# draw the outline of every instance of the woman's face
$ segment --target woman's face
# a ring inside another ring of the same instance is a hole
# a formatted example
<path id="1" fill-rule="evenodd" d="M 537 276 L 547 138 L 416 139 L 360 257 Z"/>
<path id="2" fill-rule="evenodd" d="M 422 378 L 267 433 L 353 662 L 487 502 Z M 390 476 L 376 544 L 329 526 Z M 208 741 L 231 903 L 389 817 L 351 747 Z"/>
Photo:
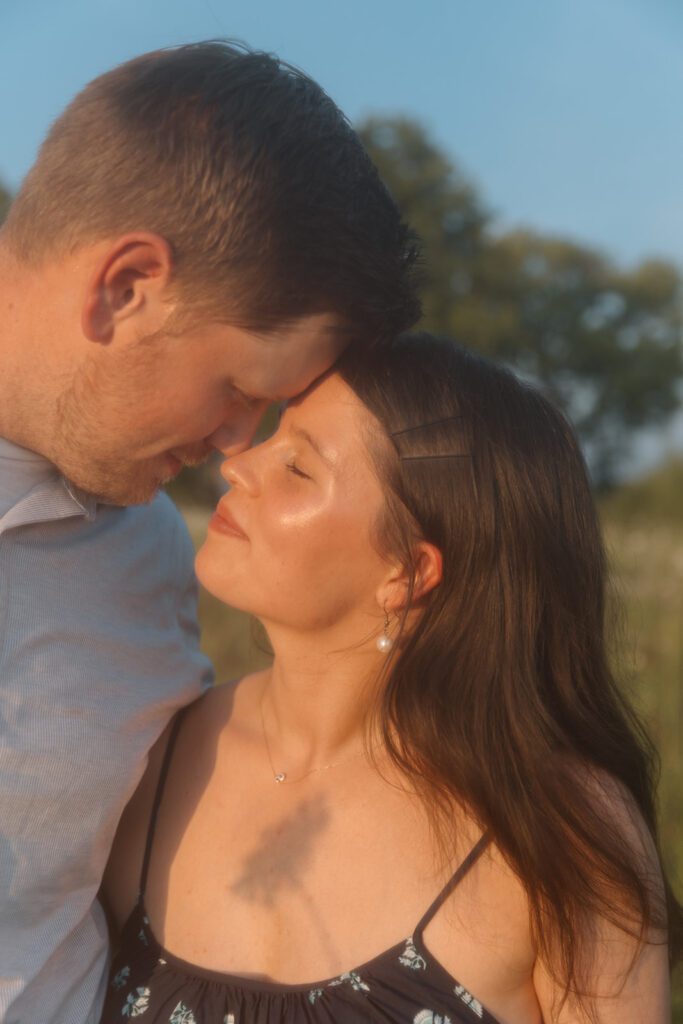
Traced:
<path id="1" fill-rule="evenodd" d="M 219 504 L 196 562 L 198 577 L 207 589 L 230 605 L 251 612 L 267 623 L 302 630 L 349 628 L 350 636 L 362 629 L 356 640 L 377 627 L 382 611 L 377 599 L 378 588 L 391 572 L 391 565 L 375 549 L 372 530 L 384 506 L 382 491 L 371 464 L 365 438 L 375 422 L 348 386 L 334 373 L 287 407 L 276 433 L 269 440 L 224 462 L 222 472 L 232 487 Z"/>

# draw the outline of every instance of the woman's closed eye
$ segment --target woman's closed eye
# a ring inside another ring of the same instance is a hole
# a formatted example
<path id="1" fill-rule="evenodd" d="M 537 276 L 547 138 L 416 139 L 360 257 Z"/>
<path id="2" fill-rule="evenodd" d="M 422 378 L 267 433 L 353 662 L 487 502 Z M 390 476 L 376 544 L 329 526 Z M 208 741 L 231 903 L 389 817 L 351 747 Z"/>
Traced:
<path id="1" fill-rule="evenodd" d="M 287 470 L 292 473 L 292 474 L 301 478 L 311 480 L 309 479 L 313 479 L 299 467 L 294 459 L 290 459 L 286 464 Z"/>

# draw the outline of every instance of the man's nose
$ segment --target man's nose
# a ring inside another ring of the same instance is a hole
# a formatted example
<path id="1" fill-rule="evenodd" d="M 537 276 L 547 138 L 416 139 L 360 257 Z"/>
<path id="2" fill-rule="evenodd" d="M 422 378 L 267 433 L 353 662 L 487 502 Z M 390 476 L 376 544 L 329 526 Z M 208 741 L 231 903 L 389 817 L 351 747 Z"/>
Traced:
<path id="1" fill-rule="evenodd" d="M 207 439 L 208 443 L 228 458 L 244 451 L 250 447 L 257 429 L 269 402 L 265 400 L 256 402 L 248 408 L 237 409 L 233 407 L 219 426 Z"/>

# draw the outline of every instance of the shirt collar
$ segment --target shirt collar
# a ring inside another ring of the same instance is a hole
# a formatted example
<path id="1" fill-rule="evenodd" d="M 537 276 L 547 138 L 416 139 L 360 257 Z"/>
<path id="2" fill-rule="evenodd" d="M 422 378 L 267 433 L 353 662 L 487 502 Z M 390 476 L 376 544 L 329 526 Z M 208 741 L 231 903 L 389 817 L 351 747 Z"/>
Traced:
<path id="1" fill-rule="evenodd" d="M 54 521 L 75 516 L 81 516 L 88 520 L 92 520 L 96 517 L 97 499 L 78 488 L 61 476 L 40 483 L 11 508 L 0 519 L 0 534 L 12 528 L 42 522 Z"/>

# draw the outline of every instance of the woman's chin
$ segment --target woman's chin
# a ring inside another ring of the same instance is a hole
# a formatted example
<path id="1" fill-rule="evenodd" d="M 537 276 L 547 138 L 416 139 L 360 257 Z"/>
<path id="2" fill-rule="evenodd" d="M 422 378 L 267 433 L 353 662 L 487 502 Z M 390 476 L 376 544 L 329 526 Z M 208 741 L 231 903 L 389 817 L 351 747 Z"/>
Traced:
<path id="1" fill-rule="evenodd" d="M 246 589 L 242 583 L 231 578 L 226 570 L 224 563 L 215 558 L 209 550 L 210 546 L 206 543 L 198 549 L 195 560 L 195 572 L 198 580 L 204 590 L 228 608 L 239 612 L 249 614 L 260 620 L 259 610 L 246 600 Z"/>
<path id="2" fill-rule="evenodd" d="M 230 584 L 224 565 L 210 551 L 211 544 L 206 542 L 197 551 L 194 564 L 196 577 L 203 588 L 214 597 L 229 606 L 241 611 L 246 610 L 242 607 L 237 594 L 235 586 Z"/>

